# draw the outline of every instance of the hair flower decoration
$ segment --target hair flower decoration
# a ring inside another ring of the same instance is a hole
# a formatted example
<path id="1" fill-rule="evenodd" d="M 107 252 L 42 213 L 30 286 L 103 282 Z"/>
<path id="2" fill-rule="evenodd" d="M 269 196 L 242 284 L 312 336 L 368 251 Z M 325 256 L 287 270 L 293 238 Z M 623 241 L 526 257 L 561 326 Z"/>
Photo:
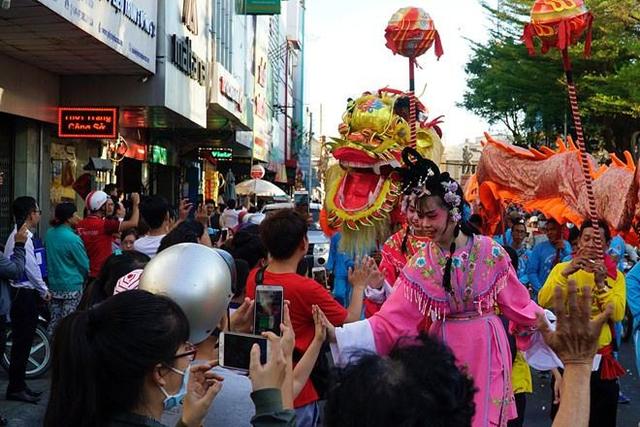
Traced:
<path id="1" fill-rule="evenodd" d="M 459 209 L 457 207 L 453 207 L 449 212 L 451 219 L 455 222 L 460 222 L 462 218 L 462 216 Z"/>

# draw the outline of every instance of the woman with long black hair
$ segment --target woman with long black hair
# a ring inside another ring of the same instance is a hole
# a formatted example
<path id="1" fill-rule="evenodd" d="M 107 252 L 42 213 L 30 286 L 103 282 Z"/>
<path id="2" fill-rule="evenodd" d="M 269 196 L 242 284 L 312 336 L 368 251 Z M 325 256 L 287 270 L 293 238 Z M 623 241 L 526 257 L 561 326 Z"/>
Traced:
<path id="1" fill-rule="evenodd" d="M 220 380 L 209 372 L 212 362 L 190 367 L 196 355 L 196 348 L 188 342 L 189 326 L 186 316 L 177 304 L 168 298 L 139 290 L 133 290 L 116 295 L 87 311 L 78 311 L 61 320 L 55 334 L 53 349 L 51 393 L 44 421 L 45 427 L 74 426 L 110 426 L 162 426 L 159 422 L 163 411 L 177 406 L 184 398 L 183 414 L 178 426 L 200 426 L 214 398 L 221 388 Z"/>

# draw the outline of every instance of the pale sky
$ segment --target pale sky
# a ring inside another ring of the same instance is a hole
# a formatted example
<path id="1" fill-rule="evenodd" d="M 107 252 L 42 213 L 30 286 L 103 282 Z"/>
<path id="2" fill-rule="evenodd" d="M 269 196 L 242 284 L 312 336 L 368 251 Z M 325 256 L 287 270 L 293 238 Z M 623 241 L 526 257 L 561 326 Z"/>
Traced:
<path id="1" fill-rule="evenodd" d="M 384 31 L 391 16 L 399 8 L 409 6 L 421 7 L 431 16 L 441 37 L 444 53 L 440 60 L 436 60 L 433 47 L 424 55 L 417 59 L 422 68 L 416 70 L 416 93 L 420 95 L 426 83 L 427 89 L 421 99 L 430 111 L 430 119 L 444 114 L 444 142 L 446 146 L 463 144 L 465 138 L 474 138 L 489 130 L 489 126 L 484 120 L 455 105 L 462 100 L 466 85 L 465 64 L 471 52 L 467 38 L 480 41 L 487 40 L 490 22 L 477 0 L 428 0 L 409 3 L 405 0 L 307 0 L 305 53 L 306 87 L 306 97 L 305 102 L 314 113 L 314 133 L 320 135 L 319 105 L 322 104 L 323 114 L 322 132 L 328 136 L 338 136 L 337 128 L 346 105 L 347 98 L 357 96 L 366 90 L 374 90 L 387 86 L 408 91 L 408 59 L 392 53 L 385 45 Z"/>

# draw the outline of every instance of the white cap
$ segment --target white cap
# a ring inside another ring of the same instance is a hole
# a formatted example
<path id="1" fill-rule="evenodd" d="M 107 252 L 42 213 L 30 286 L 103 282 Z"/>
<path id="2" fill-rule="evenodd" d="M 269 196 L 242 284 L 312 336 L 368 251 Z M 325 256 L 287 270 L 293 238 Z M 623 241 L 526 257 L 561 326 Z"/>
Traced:
<path id="1" fill-rule="evenodd" d="M 94 191 L 89 193 L 86 199 L 86 205 L 90 211 L 96 211 L 100 209 L 107 201 L 109 197 L 105 192 L 101 191 Z"/>

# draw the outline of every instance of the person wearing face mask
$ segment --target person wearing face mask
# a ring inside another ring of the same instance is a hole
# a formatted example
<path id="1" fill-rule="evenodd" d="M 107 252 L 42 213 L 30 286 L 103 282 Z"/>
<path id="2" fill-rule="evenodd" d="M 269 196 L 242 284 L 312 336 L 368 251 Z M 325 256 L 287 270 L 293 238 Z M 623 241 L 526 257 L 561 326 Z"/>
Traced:
<path id="1" fill-rule="evenodd" d="M 82 239 L 73 231 L 80 218 L 76 215 L 77 209 L 73 203 L 64 202 L 57 205 L 55 209 L 55 215 L 51 222 L 52 227 L 48 231 L 45 238 L 45 246 L 47 254 L 49 289 L 52 295 L 50 304 L 51 318 L 48 327 L 48 331 L 51 336 L 60 319 L 75 311 L 82 297 L 83 286 L 89 271 L 89 260 Z"/>
<path id="2" fill-rule="evenodd" d="M 386 279 L 378 289 L 368 285 L 365 291 L 365 317 L 369 318 L 378 311 L 390 294 L 392 290 L 390 285 L 394 284 L 408 261 L 421 249 L 426 245 L 429 240 L 427 230 L 423 228 L 415 198 L 405 197 L 402 203 L 402 209 L 407 219 L 407 225 L 387 239 L 381 250 L 382 257 L 379 267 Z"/>
<path id="3" fill-rule="evenodd" d="M 61 320 L 55 335 L 53 346 L 51 391 L 44 421 L 45 427 L 70 426 L 122 427 L 127 426 L 161 427 L 160 419 L 164 410 L 174 408 L 183 402 L 182 416 L 176 426 L 199 427 L 222 385 L 219 378 L 210 372 L 213 362 L 190 366 L 196 355 L 196 348 L 187 341 L 189 334 L 189 323 L 182 309 L 169 298 L 138 290 L 119 293 L 90 310 L 76 312 Z"/>
<path id="4" fill-rule="evenodd" d="M 404 148 L 403 159 L 407 167 L 399 170 L 403 180 L 403 190 L 417 210 L 421 226 L 429 240 L 408 262 L 394 284 L 394 290 L 379 312 L 370 318 L 336 328 L 327 323 L 327 331 L 336 362 L 341 365 L 363 350 L 374 351 L 382 355 L 388 354 L 402 337 L 416 337 L 424 330 L 450 347 L 460 367 L 465 367 L 478 389 L 474 397 L 475 411 L 472 426 L 505 425 L 507 421 L 516 417 L 516 409 L 511 388 L 511 356 L 506 332 L 496 312 L 496 306 L 509 321 L 522 349 L 526 349 L 536 326 L 536 316 L 543 311 L 529 296 L 527 290 L 519 281 L 505 250 L 489 237 L 473 235 L 461 217 L 465 203 L 460 185 L 445 172 L 441 173 L 433 162 L 423 158 L 413 148 Z"/>

